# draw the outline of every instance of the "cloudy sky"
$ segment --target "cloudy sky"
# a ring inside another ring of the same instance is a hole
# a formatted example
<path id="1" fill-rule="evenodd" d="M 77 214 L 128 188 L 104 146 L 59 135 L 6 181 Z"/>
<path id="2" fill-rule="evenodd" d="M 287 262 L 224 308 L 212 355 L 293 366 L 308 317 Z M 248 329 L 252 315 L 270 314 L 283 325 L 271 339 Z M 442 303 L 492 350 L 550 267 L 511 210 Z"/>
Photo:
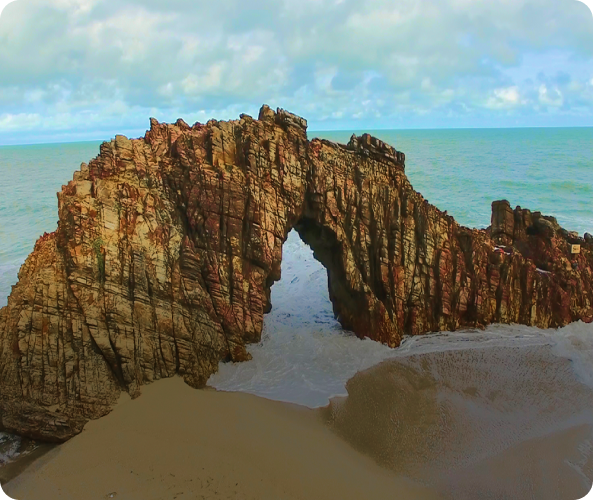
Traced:
<path id="1" fill-rule="evenodd" d="M 593 126 L 593 16 L 587 6 L 576 0 L 17 0 L 7 5 L 0 16 L 0 144 L 107 139 L 120 132 L 133 136 L 144 134 L 150 115 L 167 122 L 182 117 L 188 122 L 235 118 L 243 112 L 256 116 L 262 103 L 287 109 L 308 118 L 310 130 L 405 128 L 549 126 Z"/>

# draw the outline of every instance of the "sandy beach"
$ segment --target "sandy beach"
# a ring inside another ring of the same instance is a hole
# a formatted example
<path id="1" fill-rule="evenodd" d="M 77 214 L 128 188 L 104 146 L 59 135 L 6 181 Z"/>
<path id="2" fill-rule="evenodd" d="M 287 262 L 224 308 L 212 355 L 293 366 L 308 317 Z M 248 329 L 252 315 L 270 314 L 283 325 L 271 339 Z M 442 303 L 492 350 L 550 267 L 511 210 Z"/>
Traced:
<path id="1" fill-rule="evenodd" d="M 584 497 L 593 483 L 593 389 L 577 380 L 570 360 L 553 355 L 549 346 L 479 348 L 422 354 L 387 360 L 352 377 L 347 384 L 348 397 L 333 398 L 328 406 L 313 410 L 302 406 L 270 400 L 245 393 L 192 389 L 177 377 L 161 380 L 143 388 L 142 396 L 132 401 L 126 394 L 110 415 L 88 423 L 82 433 L 62 445 L 33 454 L 0 470 L 0 479 L 12 470 L 13 479 L 3 486 L 5 493 L 18 500 L 123 498 L 134 499 L 230 498 L 237 499 L 450 499 L 461 500 L 486 499 L 571 500 Z"/>
<path id="2" fill-rule="evenodd" d="M 270 401 L 247 394 L 191 389 L 179 377 L 159 381 L 144 388 L 141 396 L 134 400 L 124 398 L 110 415 L 88 424 L 80 435 L 46 453 L 17 477 L 2 487 L 8 495 L 19 500 L 50 500 L 118 498 L 133 500 L 166 499 L 330 499 L 391 499 L 398 497 L 409 499 L 437 499 L 438 495 L 377 465 L 371 458 L 359 453 L 323 425 L 319 412 L 294 405 Z"/>

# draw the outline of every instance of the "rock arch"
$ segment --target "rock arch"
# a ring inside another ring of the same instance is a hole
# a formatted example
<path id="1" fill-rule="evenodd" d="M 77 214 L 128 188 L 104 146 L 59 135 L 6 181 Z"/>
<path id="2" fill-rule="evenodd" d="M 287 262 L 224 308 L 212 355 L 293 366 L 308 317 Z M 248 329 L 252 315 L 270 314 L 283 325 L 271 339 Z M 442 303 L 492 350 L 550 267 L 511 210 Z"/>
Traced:
<path id="1" fill-rule="evenodd" d="M 231 122 L 161 124 L 154 120 L 144 138 L 131 140 L 121 136 L 101 145 L 99 156 L 79 170 L 58 195 L 59 221 L 57 230 L 40 238 L 21 270 L 6 307 L 0 310 L 0 418 L 3 428 L 38 439 L 64 441 L 79 432 L 87 420 L 108 414 L 123 389 L 136 398 L 143 384 L 179 373 L 194 388 L 203 385 L 221 360 L 247 361 L 246 343 L 260 340 L 264 312 L 269 310 L 270 286 L 279 279 L 283 243 L 293 227 L 328 270 L 330 295 L 336 315 L 345 328 L 395 347 L 403 336 L 498 322 L 514 322 L 543 327 L 559 326 L 578 319 L 593 320 L 592 245 L 584 241 L 577 270 L 565 265 L 570 257 L 569 243 L 582 240 L 527 212 L 502 201 L 493 205 L 493 227 L 485 230 L 463 228 L 413 190 L 405 175 L 405 155 L 369 135 L 353 136 L 348 146 L 306 137 L 306 121 L 281 109 L 276 112 L 264 105 L 257 120 L 245 115 Z M 516 247 L 515 253 L 494 250 L 498 241 Z M 538 263 L 545 261 L 549 273 L 537 272 Z"/>

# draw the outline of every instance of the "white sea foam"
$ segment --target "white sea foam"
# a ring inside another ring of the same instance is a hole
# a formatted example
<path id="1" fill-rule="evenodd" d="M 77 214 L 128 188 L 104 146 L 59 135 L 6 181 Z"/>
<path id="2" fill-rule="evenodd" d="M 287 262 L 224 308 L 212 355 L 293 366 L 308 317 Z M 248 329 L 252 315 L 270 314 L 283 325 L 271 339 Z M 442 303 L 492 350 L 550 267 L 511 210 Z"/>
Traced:
<path id="1" fill-rule="evenodd" d="M 313 407 L 325 406 L 333 396 L 346 396 L 346 382 L 359 371 L 369 368 L 387 359 L 431 352 L 508 346 L 521 347 L 550 345 L 554 354 L 571 359 L 579 379 L 593 387 L 593 326 L 579 322 L 557 330 L 545 330 L 519 325 L 491 325 L 485 331 L 475 330 L 444 332 L 405 338 L 399 348 L 392 349 L 368 339 L 360 340 L 350 332 L 343 331 L 333 316 L 327 290 L 327 275 L 322 265 L 313 258 L 311 249 L 301 241 L 297 233 L 292 231 L 283 247 L 282 279 L 272 287 L 272 312 L 266 316 L 261 343 L 247 347 L 254 359 L 244 363 L 221 363 L 219 371 L 210 378 L 209 385 L 220 390 L 247 392 L 271 399 L 286 401 Z"/>
<path id="2" fill-rule="evenodd" d="M 577 322 L 557 330 L 545 330 L 544 333 L 553 345 L 552 352 L 556 355 L 570 359 L 574 370 L 579 380 L 588 386 L 593 387 L 593 324 L 586 324 L 582 322 Z"/>
<path id="3" fill-rule="evenodd" d="M 19 450 L 21 443 L 21 437 L 8 433 L 0 432 L 0 466 L 6 464 L 15 460 L 20 454 Z"/>

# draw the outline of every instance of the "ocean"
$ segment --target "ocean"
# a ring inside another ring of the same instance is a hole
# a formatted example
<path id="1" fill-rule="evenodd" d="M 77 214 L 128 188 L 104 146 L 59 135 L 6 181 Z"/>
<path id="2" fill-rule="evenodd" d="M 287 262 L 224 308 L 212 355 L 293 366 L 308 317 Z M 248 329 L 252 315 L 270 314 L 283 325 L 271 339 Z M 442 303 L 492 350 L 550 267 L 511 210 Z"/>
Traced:
<path id="1" fill-rule="evenodd" d="M 324 410 L 329 424 L 351 444 L 389 468 L 420 481 L 436 485 L 450 498 L 476 498 L 476 478 L 489 485 L 490 498 L 566 498 L 567 482 L 590 488 L 593 477 L 593 326 L 579 322 L 558 330 L 544 330 L 516 325 L 492 325 L 484 331 L 444 332 L 406 339 L 400 348 L 392 349 L 342 330 L 331 312 L 325 268 L 313 258 L 311 250 L 293 230 L 283 248 L 282 279 L 272 287 L 272 311 L 266 316 L 261 342 L 248 347 L 253 358 L 249 363 L 221 363 L 219 372 L 210 378 L 209 385 L 219 390 L 240 391 Z M 432 203 L 464 225 L 481 228 L 489 226 L 491 201 L 499 199 L 553 216 L 569 231 L 593 232 L 593 128 L 544 128 L 536 129 L 398 130 L 368 131 L 406 154 L 406 172 L 414 188 Z M 19 268 L 41 234 L 57 228 L 57 193 L 80 165 L 98 154 L 100 142 L 0 147 L 0 307 L 5 305 Z M 14 440 L 0 434 L 0 462 L 12 460 L 19 453 Z M 309 136 L 347 143 L 353 131 L 309 132 Z M 527 458 L 537 452 L 545 458 L 526 480 L 520 473 Z M 569 449 L 559 457 L 542 450 L 560 436 Z M 373 423 L 361 423 L 359 412 L 370 404 L 377 406 Z M 487 474 L 491 468 L 509 480 L 504 485 Z M 432 441 L 422 441 L 422 435 L 430 435 Z M 515 460 L 504 455 L 513 452 Z"/>

